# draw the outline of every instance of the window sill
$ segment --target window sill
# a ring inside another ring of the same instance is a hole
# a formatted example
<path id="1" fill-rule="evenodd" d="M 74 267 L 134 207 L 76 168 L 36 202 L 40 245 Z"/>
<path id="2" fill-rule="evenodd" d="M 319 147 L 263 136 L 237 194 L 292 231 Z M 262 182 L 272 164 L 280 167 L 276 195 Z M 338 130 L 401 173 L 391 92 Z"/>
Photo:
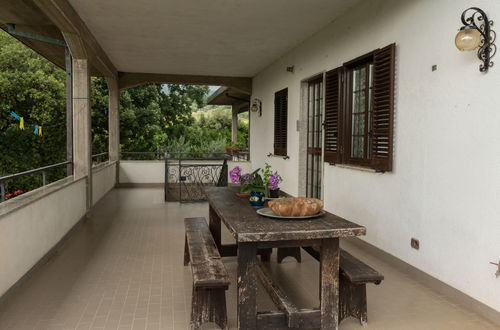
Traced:
<path id="1" fill-rule="evenodd" d="M 266 156 L 269 157 L 274 157 L 283 158 L 285 160 L 290 159 L 290 156 L 286 155 L 278 155 L 270 153 Z"/>
<path id="2" fill-rule="evenodd" d="M 361 171 L 373 173 L 383 173 L 381 172 L 371 168 L 361 166 L 345 164 L 329 164 L 340 168 L 344 168 L 349 169 Z"/>

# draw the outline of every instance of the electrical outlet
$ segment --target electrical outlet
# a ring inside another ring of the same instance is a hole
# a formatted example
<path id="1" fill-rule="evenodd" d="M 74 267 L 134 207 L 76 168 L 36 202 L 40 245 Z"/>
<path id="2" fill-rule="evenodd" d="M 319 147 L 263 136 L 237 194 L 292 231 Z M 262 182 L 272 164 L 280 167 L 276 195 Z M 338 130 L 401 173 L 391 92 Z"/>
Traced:
<path id="1" fill-rule="evenodd" d="M 414 238 L 411 238 L 411 247 L 417 250 L 419 250 L 419 240 Z"/>

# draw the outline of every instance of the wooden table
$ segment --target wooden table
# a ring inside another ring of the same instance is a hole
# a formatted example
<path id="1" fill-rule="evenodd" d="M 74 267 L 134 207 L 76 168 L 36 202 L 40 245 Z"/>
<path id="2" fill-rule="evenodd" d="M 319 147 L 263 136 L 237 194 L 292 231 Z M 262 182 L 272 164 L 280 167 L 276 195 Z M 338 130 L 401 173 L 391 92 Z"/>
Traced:
<path id="1" fill-rule="evenodd" d="M 276 220 L 260 216 L 249 204 L 247 199 L 240 198 L 235 195 L 236 190 L 228 187 L 207 187 L 206 192 L 210 208 L 210 217 L 209 226 L 222 257 L 227 256 L 237 256 L 238 264 L 237 272 L 238 284 L 238 329 L 263 329 L 280 327 L 338 329 L 339 273 L 339 238 L 366 234 L 366 228 L 329 213 L 315 219 L 295 221 Z M 273 290 L 271 297 L 275 303 L 281 305 L 280 310 L 275 312 L 257 313 L 256 301 L 257 285 L 257 275 L 264 273 L 257 258 L 258 249 L 297 247 L 303 246 L 321 246 L 320 269 L 320 308 L 297 309 L 287 300 L 285 295 L 269 283 L 263 283 L 267 289 Z M 221 245 L 221 221 L 226 226 L 236 240 L 236 244 Z"/>

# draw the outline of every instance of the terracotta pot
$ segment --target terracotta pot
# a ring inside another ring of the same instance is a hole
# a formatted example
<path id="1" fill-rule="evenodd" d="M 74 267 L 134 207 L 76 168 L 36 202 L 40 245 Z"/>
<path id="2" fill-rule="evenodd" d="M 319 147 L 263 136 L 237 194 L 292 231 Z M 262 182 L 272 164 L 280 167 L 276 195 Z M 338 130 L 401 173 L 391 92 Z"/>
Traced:
<path id="1" fill-rule="evenodd" d="M 237 192 L 236 195 L 241 198 L 247 198 L 251 195 L 250 194 L 249 192 L 243 193 L 241 193 Z"/>

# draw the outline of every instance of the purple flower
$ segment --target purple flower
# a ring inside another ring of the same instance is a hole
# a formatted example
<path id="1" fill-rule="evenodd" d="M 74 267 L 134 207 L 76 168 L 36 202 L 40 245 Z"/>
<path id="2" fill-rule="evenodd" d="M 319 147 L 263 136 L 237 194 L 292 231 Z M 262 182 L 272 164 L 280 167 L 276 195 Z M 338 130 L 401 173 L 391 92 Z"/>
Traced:
<path id="1" fill-rule="evenodd" d="M 235 184 L 239 184 L 241 183 L 240 179 L 240 175 L 242 171 L 241 167 L 237 166 L 230 171 L 230 178 L 232 183 Z"/>
<path id="2" fill-rule="evenodd" d="M 273 172 L 269 177 L 269 189 L 272 190 L 277 190 L 279 187 L 279 183 L 281 182 L 281 178 L 277 172 Z"/>
<path id="3" fill-rule="evenodd" d="M 240 183 L 243 184 L 250 184 L 252 182 L 253 178 L 253 176 L 249 173 L 247 173 L 240 176 Z"/>

